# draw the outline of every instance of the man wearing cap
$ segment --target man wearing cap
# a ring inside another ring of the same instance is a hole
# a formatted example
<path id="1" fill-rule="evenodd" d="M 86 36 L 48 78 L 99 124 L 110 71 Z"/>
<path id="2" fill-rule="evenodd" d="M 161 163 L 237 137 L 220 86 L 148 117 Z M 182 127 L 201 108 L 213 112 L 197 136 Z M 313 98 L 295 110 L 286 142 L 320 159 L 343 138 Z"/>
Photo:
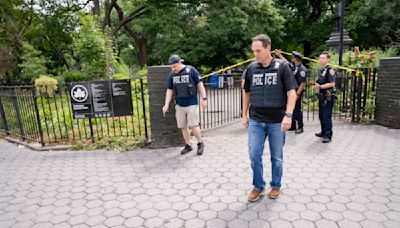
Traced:
<path id="1" fill-rule="evenodd" d="M 248 140 L 249 154 L 253 176 L 253 189 L 248 196 L 248 200 L 252 202 L 257 201 L 264 192 L 266 185 L 263 176 L 263 156 L 265 140 L 268 138 L 271 159 L 272 179 L 270 183 L 271 189 L 268 195 L 271 199 L 277 199 L 281 194 L 281 183 L 283 168 L 283 148 L 285 141 L 285 132 L 291 127 L 292 115 L 296 99 L 296 82 L 288 65 L 282 61 L 271 56 L 271 39 L 265 34 L 256 35 L 252 40 L 252 50 L 255 57 L 256 61 L 250 64 L 246 69 L 243 81 L 243 109 L 242 118 L 243 126 L 248 129 Z"/>
<path id="2" fill-rule="evenodd" d="M 207 99 L 205 89 L 198 71 L 192 66 L 182 64 L 183 60 L 177 55 L 172 55 L 169 59 L 171 70 L 167 80 L 167 89 L 166 93 L 165 104 L 163 107 L 163 113 L 167 112 L 173 95 L 175 98 L 176 107 L 175 105 L 177 125 L 179 129 L 181 129 L 184 140 L 186 145 L 181 152 L 182 155 L 194 150 L 190 144 L 190 132 L 189 128 L 191 129 L 193 134 L 197 140 L 197 155 L 203 155 L 204 145 L 202 140 L 201 133 L 199 126 L 198 96 L 198 92 L 200 92 L 201 100 L 201 109 L 207 109 Z"/>
<path id="3" fill-rule="evenodd" d="M 305 87 L 307 71 L 306 67 L 302 64 L 302 59 L 303 55 L 297 51 L 293 51 L 292 54 L 291 64 L 290 65 L 298 87 L 296 92 L 297 96 L 296 104 L 294 109 L 292 125 L 290 130 L 295 130 L 295 134 L 299 134 L 303 132 L 303 121 L 302 102 L 302 98 Z M 282 55 L 280 50 L 275 50 L 275 54 L 284 62 L 288 62 Z"/>
<path id="4" fill-rule="evenodd" d="M 330 56 L 328 52 L 322 52 L 319 57 L 319 63 L 323 68 L 320 73 L 315 83 L 310 87 L 318 91 L 319 117 L 321 125 L 321 132 L 314 134 L 318 137 L 322 137 L 322 143 L 330 143 L 333 135 L 332 128 L 332 114 L 335 96 L 336 95 L 335 84 L 335 71 L 329 66 Z"/>

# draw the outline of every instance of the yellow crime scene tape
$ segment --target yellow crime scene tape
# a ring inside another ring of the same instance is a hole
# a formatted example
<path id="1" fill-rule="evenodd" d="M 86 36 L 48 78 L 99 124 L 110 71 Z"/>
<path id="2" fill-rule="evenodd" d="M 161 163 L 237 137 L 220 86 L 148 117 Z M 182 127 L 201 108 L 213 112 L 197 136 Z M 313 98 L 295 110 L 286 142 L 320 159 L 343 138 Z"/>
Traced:
<path id="1" fill-rule="evenodd" d="M 232 68 L 236 67 L 255 60 L 255 58 L 251 58 L 251 59 L 246 60 L 230 66 L 224 68 L 210 73 L 203 76 L 200 78 L 206 78 L 211 76 L 212 75 L 220 73 Z M 362 71 L 338 65 L 329 63 L 328 65 L 332 66 L 332 67 L 345 70 L 349 72 L 355 72 L 355 76 L 361 76 L 364 81 L 365 79 L 364 72 L 362 72 Z M 319 62 L 318 60 L 306 57 L 301 58 L 309 61 L 318 63 Z M 287 52 L 281 51 L 281 53 L 291 56 L 293 54 Z M 274 53 L 274 52 L 275 51 L 271 52 Z"/>

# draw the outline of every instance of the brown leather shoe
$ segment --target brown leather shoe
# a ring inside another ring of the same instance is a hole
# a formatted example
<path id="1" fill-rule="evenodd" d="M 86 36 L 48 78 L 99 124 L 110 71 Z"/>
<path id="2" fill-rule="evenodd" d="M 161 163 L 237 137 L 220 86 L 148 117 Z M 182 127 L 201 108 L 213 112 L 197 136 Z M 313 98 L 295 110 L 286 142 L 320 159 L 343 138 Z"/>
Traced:
<path id="1" fill-rule="evenodd" d="M 272 188 L 270 192 L 268 194 L 269 198 L 274 199 L 276 199 L 280 197 L 281 193 L 282 193 L 280 189 L 276 188 Z"/>
<path id="2" fill-rule="evenodd" d="M 263 194 L 264 196 L 264 190 L 260 191 L 256 189 L 254 189 L 249 193 L 248 197 L 248 201 L 253 202 L 257 201 Z"/>

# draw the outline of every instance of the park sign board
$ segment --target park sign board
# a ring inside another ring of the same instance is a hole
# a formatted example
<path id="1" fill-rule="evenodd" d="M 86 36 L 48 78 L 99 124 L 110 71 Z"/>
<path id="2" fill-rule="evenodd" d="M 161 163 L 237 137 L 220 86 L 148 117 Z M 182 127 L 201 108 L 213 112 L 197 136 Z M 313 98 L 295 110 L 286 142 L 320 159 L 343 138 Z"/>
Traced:
<path id="1" fill-rule="evenodd" d="M 70 88 L 69 90 L 73 115 L 75 119 L 103 117 L 116 117 L 120 116 L 133 115 L 133 110 L 131 88 L 131 83 L 129 79 L 125 80 L 107 80 L 101 81 L 79 82 L 74 82 L 70 83 Z"/>

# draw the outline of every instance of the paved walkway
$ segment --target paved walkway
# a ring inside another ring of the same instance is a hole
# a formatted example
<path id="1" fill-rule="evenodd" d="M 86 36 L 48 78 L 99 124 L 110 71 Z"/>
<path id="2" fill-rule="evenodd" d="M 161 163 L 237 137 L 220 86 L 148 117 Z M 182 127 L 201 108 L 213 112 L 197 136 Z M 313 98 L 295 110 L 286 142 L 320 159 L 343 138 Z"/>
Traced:
<path id="1" fill-rule="evenodd" d="M 254 227 L 258 228 L 265 227 L 283 228 L 288 227 L 355 227 L 400 227 L 400 131 L 377 126 L 339 124 L 334 126 L 334 140 L 328 145 L 323 144 L 313 135 L 318 129 L 317 125 L 307 126 L 303 135 L 288 133 L 285 154 L 283 186 L 284 195 L 276 201 L 265 197 L 255 203 L 247 203 L 247 193 L 251 188 L 251 173 L 247 151 L 247 133 L 238 123 L 206 133 L 205 139 L 206 147 L 205 154 L 199 157 L 192 153 L 181 156 L 178 148 L 158 150 L 140 150 L 124 153 L 104 151 L 74 152 L 34 152 L 0 140 L 0 227 L 174 227 Z M 265 153 L 265 177 L 268 183 L 270 177 L 269 153 Z"/>

